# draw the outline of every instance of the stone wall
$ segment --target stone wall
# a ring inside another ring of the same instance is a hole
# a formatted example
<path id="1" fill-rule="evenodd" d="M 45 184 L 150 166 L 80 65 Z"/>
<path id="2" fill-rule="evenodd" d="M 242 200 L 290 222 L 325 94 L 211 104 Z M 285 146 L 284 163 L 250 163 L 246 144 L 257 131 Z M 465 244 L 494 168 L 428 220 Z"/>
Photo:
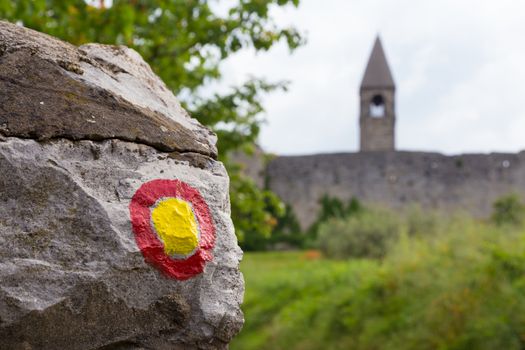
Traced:
<path id="1" fill-rule="evenodd" d="M 356 153 L 327 154 L 277 157 L 269 163 L 266 174 L 270 188 L 292 206 L 303 228 L 307 227 L 315 221 L 319 207 L 319 199 L 325 194 L 345 200 L 355 197 L 367 204 L 399 208 L 415 203 L 426 209 L 434 209 L 448 212 L 465 211 L 479 217 L 488 216 L 491 210 L 494 200 L 503 195 L 513 192 L 525 199 L 525 152 L 514 154 L 493 153 L 489 154 L 469 154 L 453 156 L 447 156 L 437 153 L 411 152 L 362 152 Z"/>

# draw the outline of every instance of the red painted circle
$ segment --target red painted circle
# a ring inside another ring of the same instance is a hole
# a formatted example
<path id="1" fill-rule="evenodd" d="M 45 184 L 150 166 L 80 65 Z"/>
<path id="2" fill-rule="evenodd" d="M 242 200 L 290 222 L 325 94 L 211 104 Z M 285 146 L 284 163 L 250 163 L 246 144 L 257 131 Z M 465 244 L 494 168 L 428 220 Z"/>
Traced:
<path id="1" fill-rule="evenodd" d="M 208 206 L 200 194 L 198 190 L 179 180 L 157 179 L 145 183 L 136 191 L 129 206 L 131 221 L 137 244 L 141 251 L 146 262 L 156 267 L 166 275 L 180 280 L 184 280 L 201 273 L 207 261 L 211 261 L 213 257 L 212 252 L 215 241 L 215 229 Z M 164 246 L 157 236 L 152 227 L 151 220 L 151 209 L 158 199 L 169 197 L 178 198 L 191 203 L 200 231 L 199 245 L 194 254 L 184 259 L 176 259 L 169 256 L 164 252 Z"/>

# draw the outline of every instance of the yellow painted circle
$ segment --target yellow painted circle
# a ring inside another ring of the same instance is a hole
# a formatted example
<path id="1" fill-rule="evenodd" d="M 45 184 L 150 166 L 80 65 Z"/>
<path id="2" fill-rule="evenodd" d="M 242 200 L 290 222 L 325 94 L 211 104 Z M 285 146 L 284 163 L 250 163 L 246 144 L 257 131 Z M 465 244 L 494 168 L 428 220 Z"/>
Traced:
<path id="1" fill-rule="evenodd" d="M 198 226 L 195 216 L 189 203 L 178 198 L 167 198 L 160 201 L 151 212 L 152 221 L 156 232 L 164 245 L 164 250 L 167 255 L 187 255 L 192 253 L 198 246 Z"/>

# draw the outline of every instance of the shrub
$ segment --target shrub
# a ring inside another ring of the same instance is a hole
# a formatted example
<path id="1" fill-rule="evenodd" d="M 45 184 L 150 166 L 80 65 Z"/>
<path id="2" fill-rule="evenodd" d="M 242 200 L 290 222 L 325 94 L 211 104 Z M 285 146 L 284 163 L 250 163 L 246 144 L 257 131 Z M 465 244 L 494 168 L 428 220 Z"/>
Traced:
<path id="1" fill-rule="evenodd" d="M 403 213 L 402 218 L 406 232 L 410 236 L 415 236 L 419 237 L 426 236 L 435 236 L 446 226 L 452 221 L 451 218 L 446 218 L 434 212 L 424 211 L 418 206 L 411 206 L 408 210 Z"/>
<path id="2" fill-rule="evenodd" d="M 243 307 L 247 318 L 245 328 L 232 344 L 232 349 L 287 350 L 341 349 L 364 350 L 419 350 L 423 349 L 488 350 L 496 349 L 521 350 L 525 348 L 525 232 L 521 227 L 500 227 L 460 216 L 439 223 L 437 234 L 404 235 L 396 243 L 389 246 L 386 256 L 381 261 L 368 259 L 351 260 L 304 260 L 299 253 L 285 253 L 247 254 L 242 266 L 247 281 L 246 301 Z M 430 232 L 418 224 L 419 232 Z M 369 218 L 377 214 L 368 212 Z"/>
<path id="3" fill-rule="evenodd" d="M 318 248 L 328 257 L 335 258 L 344 258 L 355 257 L 360 258 L 364 257 L 379 258 L 384 256 L 390 243 L 398 238 L 402 230 L 401 221 L 394 216 L 391 212 L 379 210 L 366 210 L 358 214 L 345 218 L 333 218 L 328 220 L 320 225 L 317 241 Z"/>

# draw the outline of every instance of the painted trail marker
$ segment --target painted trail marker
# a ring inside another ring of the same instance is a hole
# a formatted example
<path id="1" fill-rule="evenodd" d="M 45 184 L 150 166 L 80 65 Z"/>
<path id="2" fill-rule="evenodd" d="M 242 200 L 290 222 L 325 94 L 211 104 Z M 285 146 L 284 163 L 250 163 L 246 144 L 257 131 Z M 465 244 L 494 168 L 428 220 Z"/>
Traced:
<path id="1" fill-rule="evenodd" d="M 215 241 L 215 228 L 207 205 L 198 190 L 179 180 L 157 179 L 145 183 L 136 191 L 129 206 L 132 225 L 136 241 L 147 263 L 151 264 L 168 276 L 181 280 L 185 280 L 201 273 L 204 269 L 205 264 L 213 258 L 212 251 Z"/>

